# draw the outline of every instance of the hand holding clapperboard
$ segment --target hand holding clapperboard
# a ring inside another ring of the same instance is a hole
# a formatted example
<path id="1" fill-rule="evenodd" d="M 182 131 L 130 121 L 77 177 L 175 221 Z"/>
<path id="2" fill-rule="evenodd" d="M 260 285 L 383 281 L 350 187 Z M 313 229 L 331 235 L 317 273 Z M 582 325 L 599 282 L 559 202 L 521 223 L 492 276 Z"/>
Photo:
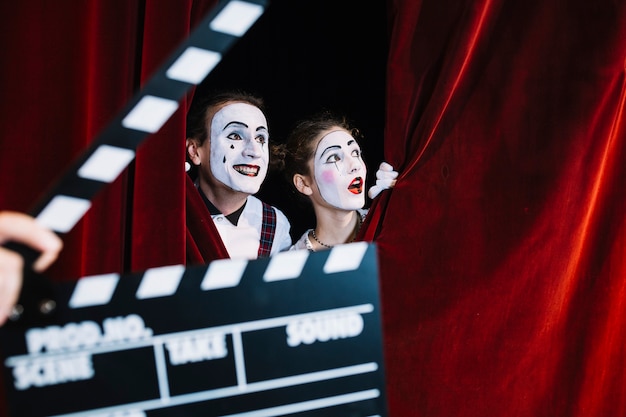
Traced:
<path id="1" fill-rule="evenodd" d="M 227 259 L 196 267 L 166 266 L 123 276 L 115 273 L 81 278 L 75 283 L 54 284 L 29 271 L 14 319 L 0 329 L 7 401 L 12 416 L 100 416 L 104 417 L 177 416 L 244 416 L 248 417 L 295 416 L 386 417 L 376 245 L 360 242 L 337 246 L 325 252 L 292 251 L 252 261 Z M 182 95 L 205 78 L 239 37 L 243 36 L 265 10 L 265 0 L 232 0 L 220 3 L 90 147 L 32 213 L 38 221 L 60 234 L 69 232 L 89 208 L 96 193 L 117 177 L 135 157 L 135 149 L 147 135 L 157 132 L 177 108 Z M 34 254 L 18 246 L 27 263 Z"/>

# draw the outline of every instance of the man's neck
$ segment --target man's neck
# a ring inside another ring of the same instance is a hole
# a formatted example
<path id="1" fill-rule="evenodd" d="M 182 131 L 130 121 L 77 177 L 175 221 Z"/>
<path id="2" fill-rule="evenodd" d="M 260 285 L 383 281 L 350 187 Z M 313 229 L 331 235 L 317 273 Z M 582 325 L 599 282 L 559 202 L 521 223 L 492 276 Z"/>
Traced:
<path id="1" fill-rule="evenodd" d="M 199 185 L 200 189 L 208 200 L 223 214 L 227 216 L 240 209 L 245 203 L 249 194 L 233 190 L 227 187 L 212 186 L 200 180 Z"/>

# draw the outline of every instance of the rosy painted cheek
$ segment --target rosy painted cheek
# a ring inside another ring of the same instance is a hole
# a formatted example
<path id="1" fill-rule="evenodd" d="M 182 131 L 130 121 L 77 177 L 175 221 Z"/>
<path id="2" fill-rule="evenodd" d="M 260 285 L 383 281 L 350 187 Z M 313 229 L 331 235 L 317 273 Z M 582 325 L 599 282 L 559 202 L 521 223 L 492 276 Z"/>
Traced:
<path id="1" fill-rule="evenodd" d="M 321 173 L 320 179 L 323 183 L 327 184 L 331 184 L 335 182 L 335 174 L 331 171 L 326 171 Z"/>

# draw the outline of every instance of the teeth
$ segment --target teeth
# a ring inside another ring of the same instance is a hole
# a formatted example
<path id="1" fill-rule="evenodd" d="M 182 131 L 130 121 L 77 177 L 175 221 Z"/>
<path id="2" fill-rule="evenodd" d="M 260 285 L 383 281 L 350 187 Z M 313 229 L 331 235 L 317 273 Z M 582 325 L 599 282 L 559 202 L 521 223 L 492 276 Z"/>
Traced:
<path id="1" fill-rule="evenodd" d="M 235 165 L 233 168 L 239 173 L 243 175 L 250 176 L 257 176 L 259 171 L 259 167 L 257 166 L 241 165 Z"/>
<path id="2" fill-rule="evenodd" d="M 349 187 L 351 188 L 354 187 L 360 187 L 362 183 L 362 179 L 360 178 L 355 178 L 351 183 Z"/>
<path id="3" fill-rule="evenodd" d="M 354 194 L 360 194 L 362 191 L 362 178 L 359 177 L 354 179 L 351 183 L 348 188 L 348 190 Z"/>

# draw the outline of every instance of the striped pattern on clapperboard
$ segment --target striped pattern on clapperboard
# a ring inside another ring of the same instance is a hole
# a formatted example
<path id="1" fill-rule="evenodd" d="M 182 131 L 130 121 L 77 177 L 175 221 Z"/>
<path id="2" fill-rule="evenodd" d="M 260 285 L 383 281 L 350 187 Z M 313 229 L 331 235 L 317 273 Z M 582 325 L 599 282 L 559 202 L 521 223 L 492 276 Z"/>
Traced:
<path id="1" fill-rule="evenodd" d="M 264 12 L 266 2 L 262 0 L 232 0 L 220 2 L 198 26 L 189 37 L 148 81 L 139 93 L 134 96 L 120 113 L 91 144 L 56 186 L 38 205 L 32 213 L 40 223 L 61 234 L 68 233 L 90 208 L 93 196 L 106 185 L 114 181 L 135 158 L 135 149 L 149 134 L 156 133 L 178 109 L 180 100 L 191 87 L 202 82 L 221 60 L 224 54 L 234 45 L 235 41 L 245 34 Z"/>
<path id="2" fill-rule="evenodd" d="M 326 252 L 291 251 L 252 261 L 226 259 L 198 267 L 166 266 L 122 276 L 116 273 L 82 278 L 75 282 L 54 284 L 36 297 L 53 299 L 57 307 L 37 315 L 37 322 L 23 314 L 0 329 L 7 403 L 12 416 L 87 416 L 110 417 L 210 416 L 270 417 L 274 416 L 383 417 L 386 413 L 376 245 L 359 242 L 338 246 Z M 265 11 L 266 0 L 222 0 L 81 156 L 32 212 L 38 221 L 61 235 L 70 231 L 89 209 L 93 198 L 103 187 L 115 180 L 135 157 L 135 149 L 147 136 L 158 131 L 178 108 L 178 102 L 190 88 L 204 80 L 238 38 L 244 35 Z M 24 287 L 35 294 L 45 282 L 33 280 Z"/>
<path id="3" fill-rule="evenodd" d="M 291 251 L 252 261 L 226 259 L 195 267 L 166 266 L 123 277 L 113 274 L 85 277 L 76 282 L 57 285 L 55 296 L 62 307 L 45 323 L 24 329 L 11 326 L 2 329 L 5 354 L 5 382 L 15 415 L 42 416 L 231 416 L 249 417 L 294 416 L 385 416 L 384 376 L 376 267 L 375 245 L 362 242 L 338 246 L 326 252 Z"/>

